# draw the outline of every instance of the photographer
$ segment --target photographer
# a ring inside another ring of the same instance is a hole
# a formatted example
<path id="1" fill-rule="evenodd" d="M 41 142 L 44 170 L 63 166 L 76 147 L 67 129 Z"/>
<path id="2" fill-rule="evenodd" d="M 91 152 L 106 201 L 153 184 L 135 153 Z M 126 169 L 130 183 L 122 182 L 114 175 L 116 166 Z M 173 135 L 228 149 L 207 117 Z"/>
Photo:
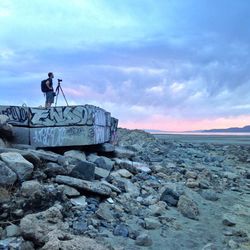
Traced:
<path id="1" fill-rule="evenodd" d="M 48 76 L 49 77 L 46 82 L 47 90 L 45 93 L 46 95 L 45 108 L 50 108 L 52 104 L 53 102 L 54 104 L 54 97 L 55 95 L 53 87 L 53 80 L 54 76 L 52 72 L 50 72 L 49 71 Z"/>

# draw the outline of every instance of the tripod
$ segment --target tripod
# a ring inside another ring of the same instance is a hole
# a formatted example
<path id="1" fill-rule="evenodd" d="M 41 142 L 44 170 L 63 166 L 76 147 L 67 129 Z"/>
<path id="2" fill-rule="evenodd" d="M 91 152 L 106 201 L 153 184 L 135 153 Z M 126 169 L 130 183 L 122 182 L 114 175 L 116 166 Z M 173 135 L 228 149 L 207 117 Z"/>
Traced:
<path id="1" fill-rule="evenodd" d="M 63 95 L 65 101 L 67 105 L 68 106 L 69 106 L 66 98 L 60 83 L 61 83 L 62 80 L 58 79 L 58 84 L 56 88 L 56 92 L 55 90 L 56 94 L 56 98 L 55 107 L 57 106 L 57 102 L 59 93 L 61 91 Z"/>

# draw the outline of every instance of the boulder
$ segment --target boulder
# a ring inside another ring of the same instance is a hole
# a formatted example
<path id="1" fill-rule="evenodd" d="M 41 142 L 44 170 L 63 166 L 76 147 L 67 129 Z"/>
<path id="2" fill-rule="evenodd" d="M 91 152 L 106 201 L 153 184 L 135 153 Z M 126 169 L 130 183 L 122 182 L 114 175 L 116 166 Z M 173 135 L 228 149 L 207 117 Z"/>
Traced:
<path id="1" fill-rule="evenodd" d="M 95 154 L 90 154 L 89 156 L 88 154 L 87 160 L 92 162 L 96 164 L 97 167 L 105 169 L 110 171 L 110 169 L 111 171 L 113 167 L 115 163 L 115 162 L 104 156 L 99 156 Z"/>
<path id="2" fill-rule="evenodd" d="M 10 139 L 14 136 L 13 135 L 12 125 L 7 123 L 9 119 L 9 117 L 5 115 L 2 115 L 1 113 L 0 118 L 0 133 L 1 137 L 8 139 Z"/>
<path id="3" fill-rule="evenodd" d="M 105 196 L 110 196 L 111 194 L 111 188 L 106 185 L 102 184 L 102 183 L 97 181 L 93 182 L 91 182 L 84 180 L 75 178 L 68 176 L 57 175 L 55 179 L 55 182 L 62 184 L 68 185 L 76 188 L 79 189 Z"/>
<path id="4" fill-rule="evenodd" d="M 47 236 L 48 240 L 45 244 L 41 249 L 42 250 L 71 250 L 77 250 L 84 249 L 89 250 L 93 249 L 98 250 L 106 250 L 111 249 L 97 243 L 95 240 L 85 237 L 81 235 L 73 235 L 68 233 L 62 232 L 64 231 L 57 229 L 59 230 L 54 230 L 50 232 L 49 232 Z"/>
<path id="5" fill-rule="evenodd" d="M 115 172 L 121 176 L 121 177 L 126 178 L 130 178 L 134 175 L 132 173 L 125 169 L 120 169 Z"/>
<path id="6" fill-rule="evenodd" d="M 110 222 L 114 221 L 114 217 L 112 212 L 111 209 L 111 205 L 106 203 L 101 203 L 99 206 L 98 211 L 97 209 L 96 214 L 99 218 L 107 221 Z"/>
<path id="7" fill-rule="evenodd" d="M 24 238 L 29 239 L 36 243 L 36 244 L 41 246 L 49 240 L 48 237 L 48 233 L 59 228 L 64 228 L 62 220 L 63 218 L 61 211 L 62 209 L 63 208 L 58 206 L 54 206 L 42 212 L 33 214 L 29 214 L 22 218 L 20 222 L 21 233 Z"/>
<path id="8" fill-rule="evenodd" d="M 48 162 L 46 165 L 46 167 L 44 171 L 45 174 L 49 177 L 55 177 L 57 175 L 66 175 L 68 172 L 67 168 L 54 162 Z"/>
<path id="9" fill-rule="evenodd" d="M 17 176 L 15 172 L 13 171 L 8 167 L 6 165 L 4 162 L 0 161 L 0 186 L 10 186 L 14 184 L 17 179 Z"/>
<path id="10" fill-rule="evenodd" d="M 86 180 L 90 180 L 88 181 L 94 180 L 95 174 L 95 166 L 97 166 L 93 163 L 85 160 L 74 159 L 74 161 L 71 161 L 71 164 L 73 164 L 73 167 L 72 167 L 70 172 L 69 175 L 76 178 Z"/>
<path id="11" fill-rule="evenodd" d="M 46 161 L 56 162 L 61 161 L 62 155 L 54 153 L 55 152 L 46 151 L 39 149 L 41 150 L 37 150 L 29 149 L 28 151 L 33 153 L 37 155 L 41 160 Z"/>
<path id="12" fill-rule="evenodd" d="M 1 152 L 0 157 L 8 166 L 10 168 L 16 173 L 20 181 L 23 181 L 28 179 L 31 177 L 33 170 L 34 167 L 32 163 L 28 162 L 20 153 L 8 152 L 4 153 L 2 153 Z"/>
<path id="13" fill-rule="evenodd" d="M 21 232 L 20 227 L 15 225 L 16 224 L 12 224 L 12 225 L 7 226 L 4 231 L 4 235 L 5 234 L 7 238 L 12 237 L 16 237 L 20 236 Z"/>
<path id="14" fill-rule="evenodd" d="M 215 191 L 211 190 L 202 190 L 201 195 L 204 199 L 211 201 L 217 201 L 219 199 L 218 195 Z"/>
<path id="15" fill-rule="evenodd" d="M 62 193 L 69 197 L 73 197 L 78 196 L 80 195 L 80 191 L 79 193 L 75 188 L 65 185 L 60 185 L 59 184 L 58 189 L 62 191 Z"/>
<path id="16" fill-rule="evenodd" d="M 115 146 L 113 144 L 109 143 L 105 143 L 101 144 L 99 148 L 97 149 L 102 152 L 109 153 L 114 152 L 115 148 Z"/>
<path id="17" fill-rule="evenodd" d="M 158 220 L 158 219 L 151 217 L 146 217 L 148 218 L 144 218 L 144 223 L 145 223 L 144 225 L 145 229 L 155 229 L 160 227 L 161 225 L 161 224 Z"/>
<path id="18" fill-rule="evenodd" d="M 119 236 L 128 237 L 129 235 L 129 227 L 127 225 L 123 224 L 120 224 L 116 225 L 116 226 L 113 231 L 113 233 L 115 236 Z"/>
<path id="19" fill-rule="evenodd" d="M 64 154 L 65 157 L 68 158 L 78 159 L 79 160 L 84 161 L 86 160 L 86 156 L 85 153 L 79 150 L 69 150 L 68 152 L 67 150 Z"/>
<path id="20" fill-rule="evenodd" d="M 115 159 L 116 166 L 117 166 L 122 169 L 126 169 L 132 173 L 135 174 L 142 172 L 149 173 L 151 172 L 151 170 L 146 163 L 136 162 L 135 162 L 128 160 L 121 159 L 115 158 L 114 161 Z"/>
<path id="21" fill-rule="evenodd" d="M 189 197 L 185 195 L 181 195 L 179 198 L 179 200 L 177 206 L 178 210 L 186 217 L 192 219 L 198 220 L 199 210 L 197 204 L 191 199 Z"/>
<path id="22" fill-rule="evenodd" d="M 107 170 L 102 168 L 96 167 L 95 168 L 95 175 L 96 179 L 107 178 L 109 176 L 110 172 L 110 171 Z"/>
<path id="23" fill-rule="evenodd" d="M 11 249 L 12 250 L 24 250 L 22 249 L 29 250 L 34 250 L 33 244 L 32 243 L 28 241 L 23 241 L 25 240 L 21 237 L 8 237 L 10 238 L 5 238 L 7 239 L 0 240 L 0 249 L 7 250 Z"/>
<path id="24" fill-rule="evenodd" d="M 26 181 L 22 183 L 21 190 L 21 194 L 25 197 L 31 197 L 35 195 L 35 194 L 39 194 L 41 197 L 44 192 L 44 188 L 43 185 L 42 185 L 36 180 L 28 180 L 30 181 Z"/>
<path id="25" fill-rule="evenodd" d="M 83 208 L 87 206 L 86 198 L 85 196 L 81 196 L 76 198 L 71 198 L 70 200 L 73 205 L 76 206 L 81 207 Z"/>
<path id="26" fill-rule="evenodd" d="M 180 196 L 183 192 L 183 190 L 176 185 L 171 183 L 172 184 L 165 185 L 167 186 L 163 188 L 161 192 L 160 199 L 160 200 L 165 202 L 170 206 L 177 206 L 179 199 Z"/>
<path id="27" fill-rule="evenodd" d="M 139 246 L 151 246 L 153 242 L 152 241 L 151 237 L 148 234 L 144 233 L 140 233 L 142 234 L 138 235 L 135 241 L 135 244 Z"/>
<path id="28" fill-rule="evenodd" d="M 122 147 L 115 146 L 115 148 L 114 153 L 117 158 L 121 158 L 122 159 L 124 158 L 129 159 L 135 156 L 135 152 L 124 148 Z"/>

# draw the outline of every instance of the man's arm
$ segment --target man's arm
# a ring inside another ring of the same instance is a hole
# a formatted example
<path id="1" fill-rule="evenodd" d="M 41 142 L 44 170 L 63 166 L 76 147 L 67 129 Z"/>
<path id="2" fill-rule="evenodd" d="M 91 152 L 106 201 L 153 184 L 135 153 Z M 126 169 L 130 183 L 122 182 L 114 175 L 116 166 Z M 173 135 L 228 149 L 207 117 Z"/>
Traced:
<path id="1" fill-rule="evenodd" d="M 50 85 L 50 81 L 48 79 L 46 82 L 46 87 L 47 85 L 48 89 L 53 90 L 53 89 Z"/>

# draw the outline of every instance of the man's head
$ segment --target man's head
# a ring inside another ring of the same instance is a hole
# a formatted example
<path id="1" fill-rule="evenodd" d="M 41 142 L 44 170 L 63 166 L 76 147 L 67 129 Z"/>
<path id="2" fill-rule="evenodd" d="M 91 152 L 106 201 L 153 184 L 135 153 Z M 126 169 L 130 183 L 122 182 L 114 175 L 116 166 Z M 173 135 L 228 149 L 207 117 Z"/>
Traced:
<path id="1" fill-rule="evenodd" d="M 49 72 L 48 75 L 49 78 L 54 78 L 54 76 L 52 72 Z"/>

